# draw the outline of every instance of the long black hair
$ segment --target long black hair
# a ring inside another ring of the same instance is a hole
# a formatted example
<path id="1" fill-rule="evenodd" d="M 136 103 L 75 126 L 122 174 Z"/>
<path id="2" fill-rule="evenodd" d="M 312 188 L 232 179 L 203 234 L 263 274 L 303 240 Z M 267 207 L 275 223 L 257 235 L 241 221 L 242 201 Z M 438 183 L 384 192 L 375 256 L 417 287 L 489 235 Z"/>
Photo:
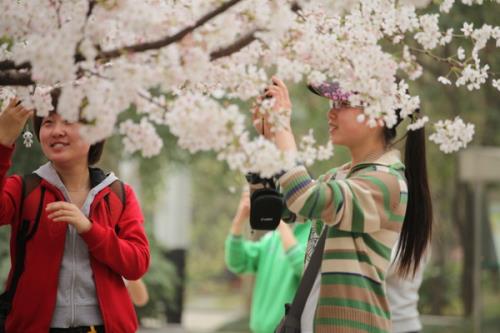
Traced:
<path id="1" fill-rule="evenodd" d="M 431 240 L 433 220 L 432 204 L 428 181 L 427 171 L 425 131 L 425 127 L 415 130 L 408 130 L 406 135 L 405 152 L 405 175 L 408 186 L 408 199 L 406 212 L 397 250 L 398 266 L 397 272 L 401 277 L 414 276 L 417 269 L 425 254 L 426 249 Z M 387 144 L 391 142 L 396 138 L 396 127 L 384 129 L 384 136 Z M 417 110 L 413 116 L 419 116 L 420 110 Z"/>

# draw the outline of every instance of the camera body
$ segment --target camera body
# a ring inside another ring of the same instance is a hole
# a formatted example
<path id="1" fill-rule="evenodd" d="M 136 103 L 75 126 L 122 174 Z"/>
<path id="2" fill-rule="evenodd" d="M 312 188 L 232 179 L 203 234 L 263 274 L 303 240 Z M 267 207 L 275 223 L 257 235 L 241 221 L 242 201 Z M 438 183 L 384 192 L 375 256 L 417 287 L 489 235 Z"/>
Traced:
<path id="1" fill-rule="evenodd" d="M 273 178 L 261 178 L 257 173 L 247 173 L 246 178 L 250 185 L 251 190 L 250 205 L 250 224 L 252 229 L 257 230 L 273 230 L 277 228 L 282 218 L 285 222 L 290 223 L 295 221 L 295 214 L 291 213 L 286 207 L 286 203 L 282 195 L 277 189 Z"/>

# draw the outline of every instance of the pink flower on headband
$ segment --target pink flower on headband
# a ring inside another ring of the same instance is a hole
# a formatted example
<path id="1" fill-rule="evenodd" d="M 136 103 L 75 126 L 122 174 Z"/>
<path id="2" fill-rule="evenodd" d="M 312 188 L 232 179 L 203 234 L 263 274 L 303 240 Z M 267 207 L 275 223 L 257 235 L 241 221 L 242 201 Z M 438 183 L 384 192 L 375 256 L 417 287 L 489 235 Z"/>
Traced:
<path id="1" fill-rule="evenodd" d="M 316 94 L 327 98 L 336 101 L 348 101 L 350 96 L 354 93 L 342 90 L 337 82 L 326 82 L 319 85 L 309 85 L 309 89 Z"/>

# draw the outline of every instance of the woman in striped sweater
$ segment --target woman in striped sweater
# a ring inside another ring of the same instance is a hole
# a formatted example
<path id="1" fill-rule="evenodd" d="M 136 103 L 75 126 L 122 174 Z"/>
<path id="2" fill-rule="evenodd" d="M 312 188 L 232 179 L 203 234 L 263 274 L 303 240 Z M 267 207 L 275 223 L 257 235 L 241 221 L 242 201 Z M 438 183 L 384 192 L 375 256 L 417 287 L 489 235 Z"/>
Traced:
<path id="1" fill-rule="evenodd" d="M 334 144 L 346 146 L 351 154 L 351 162 L 327 172 L 316 180 L 312 179 L 302 165 L 285 172 L 278 180 L 289 209 L 303 218 L 314 220 L 307 251 L 306 263 L 322 231 L 328 232 L 320 271 L 308 299 L 301 318 L 302 333 L 323 332 L 359 333 L 364 332 L 385 333 L 391 332 L 390 311 L 385 292 L 385 275 L 389 265 L 392 246 L 400 239 L 398 250 L 399 273 L 404 276 L 413 274 L 420 261 L 431 236 L 432 210 L 427 179 L 424 128 L 406 133 L 405 166 L 400 160 L 400 152 L 390 147 L 396 136 L 396 128 L 372 127 L 357 121 L 358 116 L 363 112 L 362 107 L 349 105 L 349 92 L 342 91 L 337 83 L 327 83 L 310 88 L 316 93 L 331 100 L 332 105 L 328 115 L 328 121 L 331 139 Z M 254 112 L 254 124 L 259 132 L 264 133 L 283 151 L 296 150 L 296 145 L 290 124 L 284 128 L 273 132 L 266 118 L 261 119 L 259 112 Z M 273 78 L 273 84 L 267 87 L 265 95 L 275 99 L 274 110 L 292 109 L 286 86 L 278 78 Z"/>

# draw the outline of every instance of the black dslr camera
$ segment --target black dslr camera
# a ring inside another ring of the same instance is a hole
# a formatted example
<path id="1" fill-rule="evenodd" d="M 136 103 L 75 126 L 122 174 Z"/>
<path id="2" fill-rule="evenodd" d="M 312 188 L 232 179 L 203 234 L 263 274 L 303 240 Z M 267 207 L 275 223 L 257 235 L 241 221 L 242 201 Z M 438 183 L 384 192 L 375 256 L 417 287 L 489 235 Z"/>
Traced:
<path id="1" fill-rule="evenodd" d="M 295 221 L 296 216 L 287 209 L 285 201 L 282 194 L 277 190 L 274 178 L 261 178 L 257 173 L 247 173 L 246 178 L 251 187 L 250 208 L 250 224 L 252 229 L 257 230 L 273 230 L 277 228 L 281 219 L 288 223 L 291 223 Z"/>

